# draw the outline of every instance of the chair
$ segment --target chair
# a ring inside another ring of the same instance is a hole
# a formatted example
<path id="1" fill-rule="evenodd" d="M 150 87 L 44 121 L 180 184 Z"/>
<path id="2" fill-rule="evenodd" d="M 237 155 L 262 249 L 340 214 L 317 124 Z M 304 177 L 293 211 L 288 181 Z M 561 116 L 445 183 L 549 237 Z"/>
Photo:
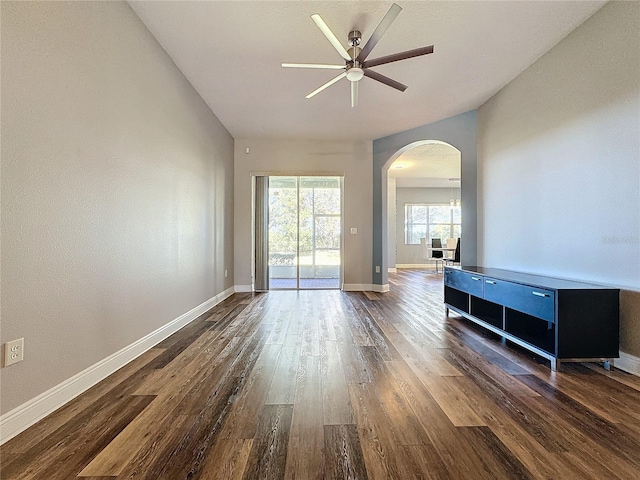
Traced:
<path id="1" fill-rule="evenodd" d="M 455 263 L 461 264 L 460 263 L 460 238 L 458 238 L 457 241 L 454 254 L 452 258 L 448 259 L 445 259 L 445 263 L 453 265 Z"/>
<path id="2" fill-rule="evenodd" d="M 436 262 L 436 273 L 439 273 L 438 268 L 438 262 L 442 262 L 444 266 L 444 256 L 442 251 L 436 251 L 430 250 L 430 255 L 429 259 Z M 431 241 L 431 248 L 442 248 L 441 239 L 437 238 L 433 238 Z"/>

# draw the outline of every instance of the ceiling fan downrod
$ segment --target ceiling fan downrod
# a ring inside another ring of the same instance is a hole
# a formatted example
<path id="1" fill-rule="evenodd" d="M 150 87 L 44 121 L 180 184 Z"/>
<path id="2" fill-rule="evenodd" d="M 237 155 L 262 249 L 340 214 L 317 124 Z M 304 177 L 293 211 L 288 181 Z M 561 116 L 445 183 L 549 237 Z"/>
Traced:
<path id="1" fill-rule="evenodd" d="M 351 82 L 357 82 L 363 78 L 364 74 L 361 64 L 357 59 L 360 54 L 361 50 L 359 46 L 361 42 L 361 32 L 357 30 L 352 30 L 348 35 L 348 44 L 352 47 L 348 49 L 348 53 L 351 58 L 351 61 L 347 61 L 346 68 L 346 77 Z"/>

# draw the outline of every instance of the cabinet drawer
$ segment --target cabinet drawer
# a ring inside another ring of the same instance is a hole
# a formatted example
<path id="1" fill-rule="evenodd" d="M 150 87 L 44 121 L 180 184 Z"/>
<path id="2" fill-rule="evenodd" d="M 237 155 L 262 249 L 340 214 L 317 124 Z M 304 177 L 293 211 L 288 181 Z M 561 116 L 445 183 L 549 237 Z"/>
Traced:
<path id="1" fill-rule="evenodd" d="M 445 269 L 444 280 L 445 285 L 481 298 L 483 294 L 483 278 L 481 275 L 477 275 L 457 270 L 449 269 Z"/>
<path id="2" fill-rule="evenodd" d="M 555 300 L 555 295 L 553 291 L 499 280 L 486 277 L 484 279 L 484 297 L 485 299 L 550 322 L 554 322 Z"/>

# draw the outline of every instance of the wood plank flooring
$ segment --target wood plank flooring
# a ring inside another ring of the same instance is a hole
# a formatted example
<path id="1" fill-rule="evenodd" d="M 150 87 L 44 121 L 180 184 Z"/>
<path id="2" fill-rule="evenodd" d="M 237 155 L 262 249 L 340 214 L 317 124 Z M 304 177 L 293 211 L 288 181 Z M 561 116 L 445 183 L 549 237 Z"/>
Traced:
<path id="1" fill-rule="evenodd" d="M 505 342 L 458 317 L 445 317 L 442 302 L 442 276 L 418 270 L 405 270 L 390 276 L 391 292 L 382 294 L 329 291 L 277 291 L 261 294 L 235 294 L 59 410 L 0 447 L 1 479 L 397 479 L 640 479 L 640 379 L 617 370 L 608 372 L 596 364 L 563 365 L 561 372 L 551 372 L 548 362 Z"/>

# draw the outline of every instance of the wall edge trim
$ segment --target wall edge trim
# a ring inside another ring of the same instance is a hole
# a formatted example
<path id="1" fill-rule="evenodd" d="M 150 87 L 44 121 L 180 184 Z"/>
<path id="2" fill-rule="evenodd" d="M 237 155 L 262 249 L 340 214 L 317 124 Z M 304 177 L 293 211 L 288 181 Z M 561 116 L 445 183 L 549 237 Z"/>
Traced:
<path id="1" fill-rule="evenodd" d="M 374 284 L 348 284 L 344 283 L 342 290 L 345 291 L 367 291 L 371 292 L 384 293 L 389 291 L 389 284 L 382 285 Z"/>
<path id="2" fill-rule="evenodd" d="M 372 284 L 350 284 L 344 283 L 343 286 L 342 290 L 345 291 L 372 291 Z"/>
<path id="3" fill-rule="evenodd" d="M 240 293 L 253 292 L 253 287 L 250 283 L 249 285 L 235 285 L 233 288 L 235 293 Z"/>
<path id="4" fill-rule="evenodd" d="M 640 376 L 640 358 L 630 354 L 620 351 L 619 353 L 620 357 L 614 361 L 615 368 L 619 369 L 636 376 Z"/>
<path id="5" fill-rule="evenodd" d="M 227 289 L 159 328 L 71 377 L 10 411 L 0 417 L 0 446 L 51 413 L 64 405 L 128 363 L 136 358 L 234 293 L 233 287 Z"/>
<path id="6" fill-rule="evenodd" d="M 396 268 L 399 269 L 418 268 L 425 269 L 434 265 L 434 263 L 424 263 L 420 264 L 396 264 Z"/>

